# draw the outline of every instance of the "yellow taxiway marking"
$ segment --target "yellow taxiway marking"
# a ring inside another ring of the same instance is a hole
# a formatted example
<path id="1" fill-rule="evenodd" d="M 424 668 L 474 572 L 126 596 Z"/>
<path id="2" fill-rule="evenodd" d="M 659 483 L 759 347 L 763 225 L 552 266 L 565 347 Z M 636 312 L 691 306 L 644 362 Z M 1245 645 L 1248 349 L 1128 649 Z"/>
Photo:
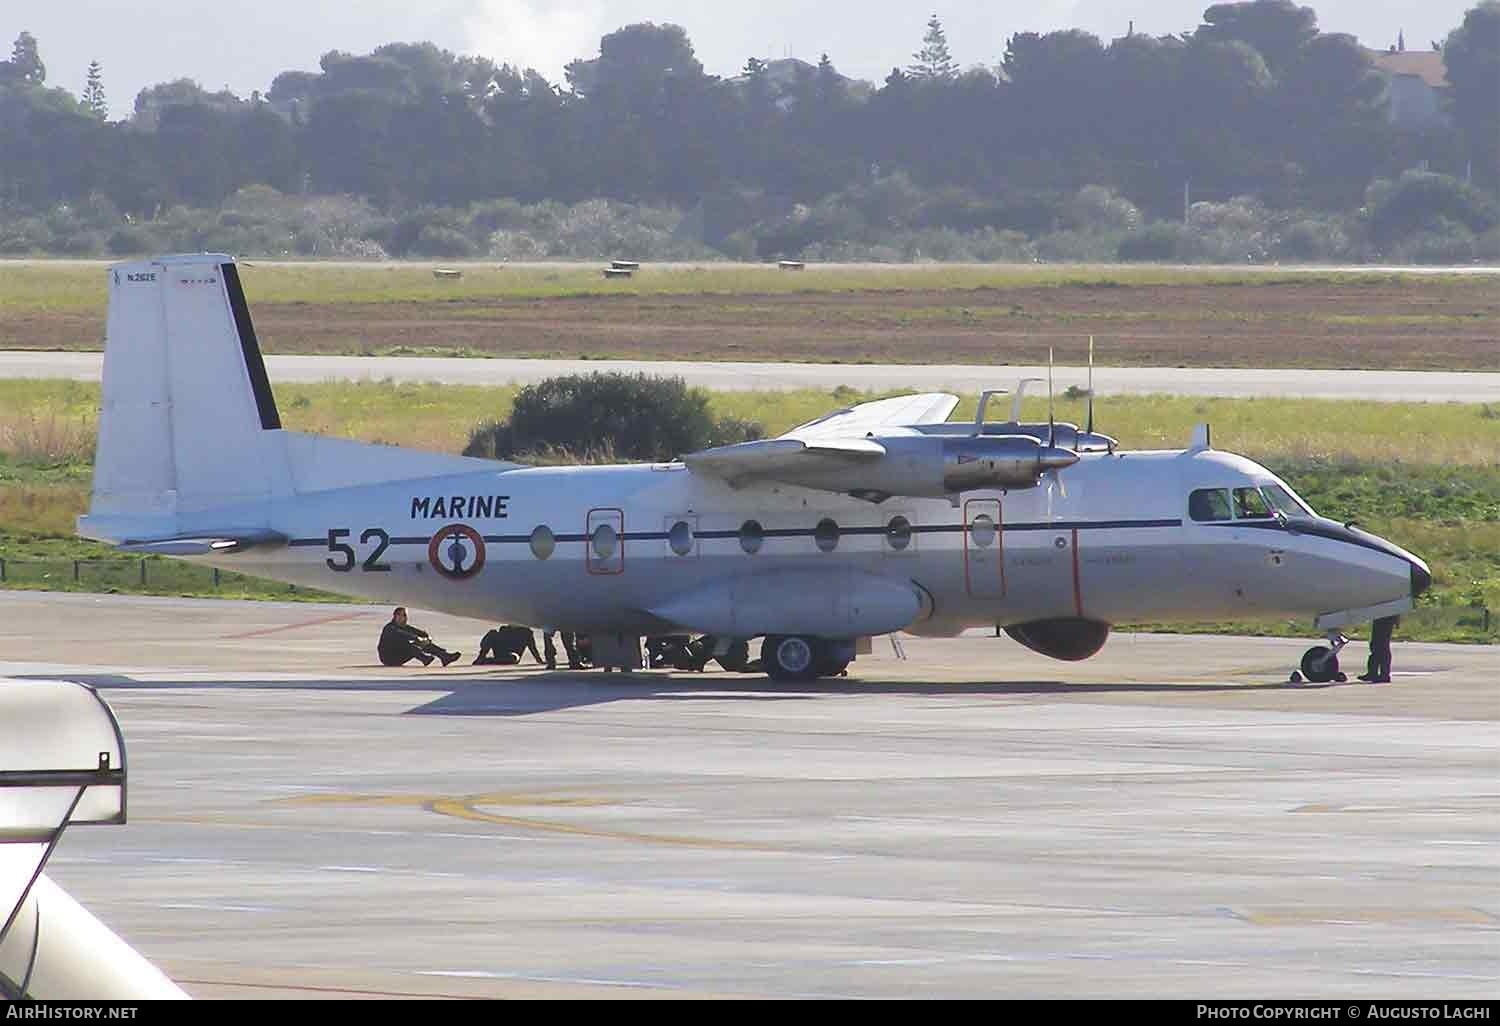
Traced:
<path id="1" fill-rule="evenodd" d="M 1381 925 L 1452 924 L 1497 925 L 1497 917 L 1480 909 L 1467 907 L 1327 908 L 1287 907 L 1286 908 L 1240 909 L 1234 910 L 1244 921 L 1261 926 L 1286 926 L 1316 924 Z"/>
<path id="2" fill-rule="evenodd" d="M 494 813 L 484 810 L 486 806 L 517 807 L 572 807 L 581 808 L 620 805 L 618 801 L 596 798 L 548 796 L 498 792 L 463 796 L 348 794 L 307 795 L 273 800 L 276 804 L 305 806 L 336 805 L 415 807 L 444 816 L 524 830 L 630 841 L 650 844 L 721 849 L 764 850 L 765 846 L 743 842 L 691 836 L 643 833 Z"/>
<path id="3" fill-rule="evenodd" d="M 453 801 L 486 805 L 583 807 L 616 805 L 621 803 L 609 799 L 570 797 L 557 797 L 529 794 L 493 792 L 456 798 L 448 795 L 319 794 L 298 796 L 272 800 L 276 804 L 299 805 L 385 805 L 425 807 L 433 803 Z"/>

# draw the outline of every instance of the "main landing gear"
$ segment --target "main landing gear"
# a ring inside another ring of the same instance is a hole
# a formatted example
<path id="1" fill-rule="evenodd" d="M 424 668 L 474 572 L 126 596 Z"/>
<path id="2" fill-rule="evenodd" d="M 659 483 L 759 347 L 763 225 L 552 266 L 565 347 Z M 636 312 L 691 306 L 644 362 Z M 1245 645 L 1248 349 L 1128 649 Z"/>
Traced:
<path id="1" fill-rule="evenodd" d="M 1305 680 L 1310 683 L 1347 682 L 1347 674 L 1340 672 L 1338 656 L 1339 652 L 1350 640 L 1337 630 L 1329 630 L 1328 635 L 1329 644 L 1315 646 L 1309 649 L 1303 654 L 1300 664 L 1300 673 L 1294 670 L 1290 679 L 1292 683 L 1299 683 Z"/>
<path id="2" fill-rule="evenodd" d="M 810 681 L 821 676 L 838 676 L 844 674 L 854 657 L 854 642 L 850 640 L 832 640 L 800 635 L 776 636 L 765 637 L 761 652 L 762 667 L 771 679 L 779 681 Z"/>

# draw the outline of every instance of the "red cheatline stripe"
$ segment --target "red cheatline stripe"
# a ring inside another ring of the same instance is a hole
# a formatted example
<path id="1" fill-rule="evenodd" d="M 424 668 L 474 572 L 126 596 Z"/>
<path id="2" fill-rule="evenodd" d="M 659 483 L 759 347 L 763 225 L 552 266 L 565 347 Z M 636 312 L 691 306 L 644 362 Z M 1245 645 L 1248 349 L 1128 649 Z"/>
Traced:
<path id="1" fill-rule="evenodd" d="M 371 612 L 361 611 L 352 613 L 336 614 L 295 623 L 257 630 L 239 634 L 225 636 L 223 640 L 230 640 L 250 638 L 326 623 L 371 616 Z"/>
<path id="2" fill-rule="evenodd" d="M 1083 606 L 1081 596 L 1081 590 L 1078 545 L 1078 528 L 1073 528 L 1072 533 L 1072 563 L 1073 585 L 1076 616 L 1083 618 Z"/>

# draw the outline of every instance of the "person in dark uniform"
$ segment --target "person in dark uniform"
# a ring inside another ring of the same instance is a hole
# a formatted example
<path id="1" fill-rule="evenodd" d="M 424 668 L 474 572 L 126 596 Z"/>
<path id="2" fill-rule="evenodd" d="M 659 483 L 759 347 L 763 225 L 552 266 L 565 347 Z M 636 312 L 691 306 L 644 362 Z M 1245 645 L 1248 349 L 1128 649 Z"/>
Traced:
<path id="1" fill-rule="evenodd" d="M 445 667 L 460 657 L 460 653 L 446 651 L 432 641 L 427 632 L 410 624 L 405 607 L 396 607 L 390 621 L 385 625 L 378 643 L 377 651 L 382 664 L 388 666 L 400 666 L 414 658 L 419 660 L 425 665 L 430 665 L 436 659 L 440 659 Z"/>
<path id="2" fill-rule="evenodd" d="M 557 652 L 553 638 L 560 633 L 562 642 L 567 657 L 569 669 L 580 669 L 585 667 L 579 655 L 575 633 L 566 631 L 559 632 L 553 628 L 543 627 L 545 662 L 548 669 L 555 669 Z"/>
<path id="3" fill-rule="evenodd" d="M 1399 616 L 1389 616 L 1376 619 L 1373 623 L 1369 645 L 1370 649 L 1366 673 L 1358 676 L 1358 680 L 1371 683 L 1389 683 L 1391 679 L 1392 656 L 1390 647 L 1393 631 L 1399 623 Z"/>
<path id="4" fill-rule="evenodd" d="M 472 664 L 516 665 L 520 663 L 522 653 L 528 650 L 539 665 L 544 660 L 538 651 L 532 631 L 525 626 L 513 625 L 503 625 L 487 632 L 481 641 L 479 653 Z"/>

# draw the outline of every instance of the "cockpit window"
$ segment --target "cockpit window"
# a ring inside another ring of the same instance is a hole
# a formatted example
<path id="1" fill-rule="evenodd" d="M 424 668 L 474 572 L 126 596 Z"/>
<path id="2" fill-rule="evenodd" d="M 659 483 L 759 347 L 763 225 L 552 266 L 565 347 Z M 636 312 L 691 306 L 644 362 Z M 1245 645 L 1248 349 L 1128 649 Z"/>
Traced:
<path id="1" fill-rule="evenodd" d="M 1289 516 L 1311 516 L 1312 512 L 1285 488 L 1279 485 L 1268 485 L 1262 487 L 1261 491 L 1272 507 L 1283 514 Z"/>
<path id="2" fill-rule="evenodd" d="M 1234 506 L 1236 519 L 1265 519 L 1273 516 L 1272 510 L 1259 490 L 1255 488 L 1236 488 L 1234 492 Z"/>
<path id="3" fill-rule="evenodd" d="M 1196 521 L 1226 521 L 1232 519 L 1229 493 L 1227 489 L 1199 489 L 1192 492 L 1190 496 L 1189 510 L 1191 518 Z"/>

